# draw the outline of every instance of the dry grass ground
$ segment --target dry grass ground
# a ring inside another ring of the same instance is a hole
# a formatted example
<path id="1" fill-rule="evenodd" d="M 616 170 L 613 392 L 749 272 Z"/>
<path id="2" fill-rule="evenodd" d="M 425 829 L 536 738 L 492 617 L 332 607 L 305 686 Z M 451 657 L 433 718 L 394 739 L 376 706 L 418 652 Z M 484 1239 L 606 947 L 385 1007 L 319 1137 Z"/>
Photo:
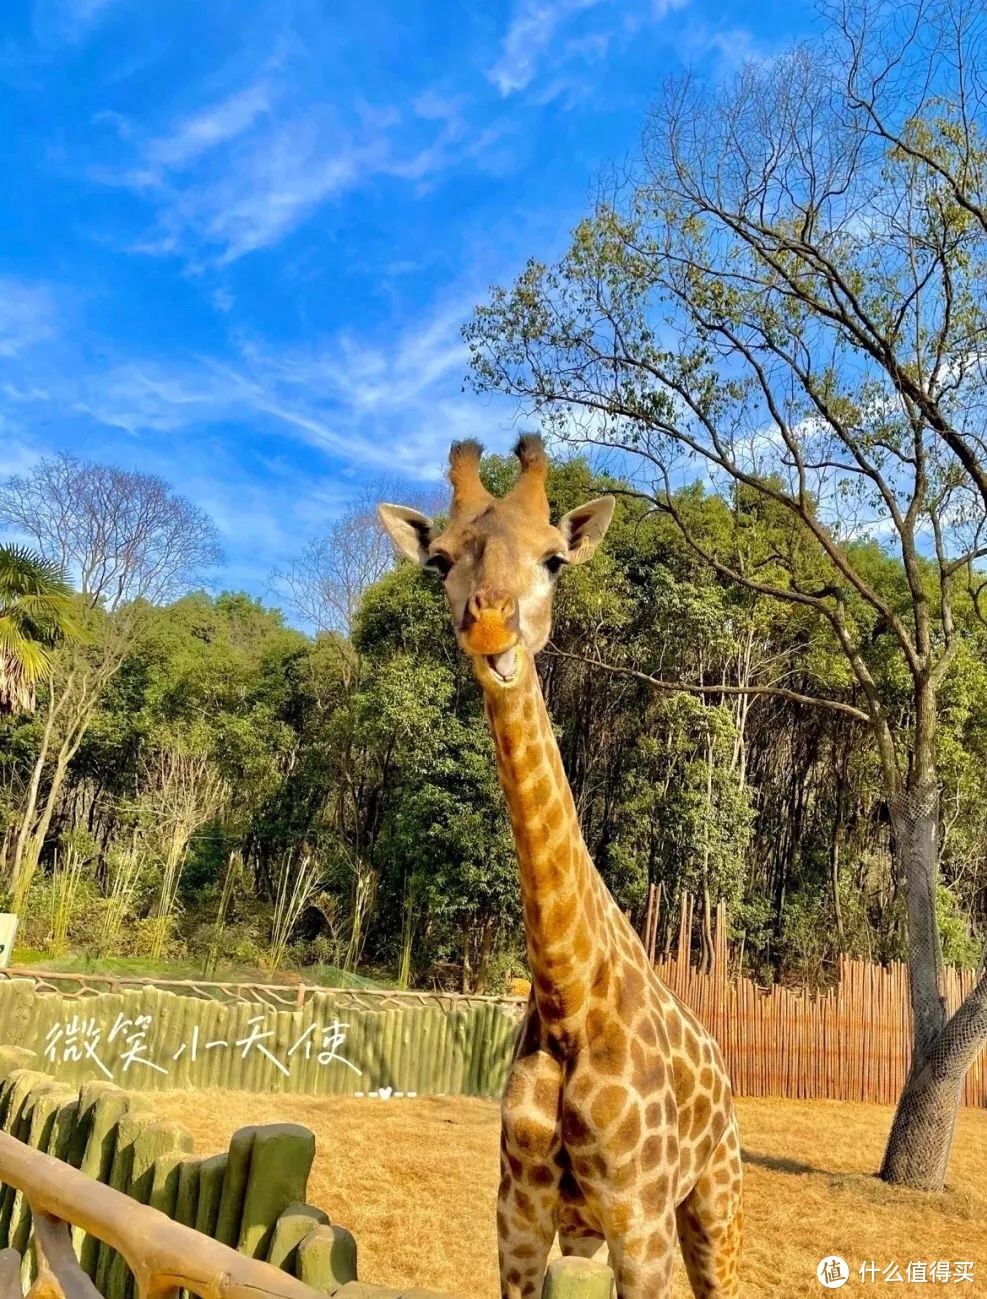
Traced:
<path id="1" fill-rule="evenodd" d="M 224 1148 L 234 1129 L 252 1122 L 296 1121 L 316 1131 L 318 1151 L 308 1198 L 357 1235 L 362 1279 L 395 1286 L 413 1283 L 471 1299 L 492 1299 L 497 1294 L 494 1207 L 497 1172 L 498 1113 L 495 1103 L 459 1097 L 380 1102 L 345 1098 L 271 1098 L 243 1093 L 200 1092 L 157 1095 L 155 1109 L 186 1124 L 202 1153 Z M 768 1100 L 738 1101 L 747 1164 L 744 1299 L 788 1299 L 825 1293 L 814 1278 L 819 1258 L 838 1252 L 856 1269 L 862 1261 L 905 1264 L 910 1260 L 972 1260 L 977 1282 L 948 1288 L 951 1293 L 987 1295 L 987 1112 L 962 1112 L 946 1193 L 935 1195 L 891 1190 L 873 1178 L 891 1115 L 886 1108 L 828 1102 Z M 856 1275 L 843 1292 L 887 1293 L 884 1282 L 864 1286 Z M 904 1285 L 889 1292 L 942 1293 L 942 1286 Z M 674 1296 L 683 1299 L 690 1293 L 681 1273 Z"/>

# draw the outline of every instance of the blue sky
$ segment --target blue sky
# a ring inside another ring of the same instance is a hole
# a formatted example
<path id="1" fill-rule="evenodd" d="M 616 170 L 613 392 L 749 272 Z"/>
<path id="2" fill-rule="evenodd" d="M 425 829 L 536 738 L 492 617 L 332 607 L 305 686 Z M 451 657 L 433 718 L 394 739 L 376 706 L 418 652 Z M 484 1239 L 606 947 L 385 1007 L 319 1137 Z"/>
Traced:
<path id="1" fill-rule="evenodd" d="M 458 329 L 491 283 L 509 280 L 530 256 L 552 258 L 585 208 L 601 167 L 633 157 L 645 108 L 665 76 L 686 64 L 725 76 L 745 57 L 766 58 L 811 27 L 808 0 L 742 5 L 729 0 L 207 0 L 6 0 L 0 23 L 0 475 L 25 469 L 40 455 L 60 450 L 161 474 L 215 518 L 228 560 L 215 583 L 265 593 L 269 575 L 378 479 L 438 480 L 450 438 L 471 435 L 500 450 L 511 442 L 513 407 L 462 393 L 466 360 Z"/>

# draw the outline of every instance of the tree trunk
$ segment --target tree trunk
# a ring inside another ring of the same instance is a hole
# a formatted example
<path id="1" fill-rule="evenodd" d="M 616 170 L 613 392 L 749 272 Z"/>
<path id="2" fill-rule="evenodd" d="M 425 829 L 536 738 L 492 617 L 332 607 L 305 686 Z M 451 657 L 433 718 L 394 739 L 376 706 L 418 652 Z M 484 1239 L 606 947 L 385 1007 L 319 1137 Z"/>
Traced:
<path id="1" fill-rule="evenodd" d="M 22 867 L 29 837 L 34 821 L 43 773 L 47 762 L 52 739 L 56 710 L 54 699 L 54 686 L 50 686 L 47 714 L 40 747 L 35 759 L 27 793 L 26 802 L 21 814 L 21 821 L 16 841 L 14 855 L 9 877 L 9 886 L 12 891 L 16 891 L 22 874 Z"/>
<path id="2" fill-rule="evenodd" d="M 845 795 L 849 777 L 848 771 L 850 748 L 848 743 L 844 750 L 842 767 L 837 784 L 837 791 L 830 850 L 830 882 L 838 945 L 841 957 L 846 953 L 846 941 L 840 890 L 840 845 L 845 803 Z"/>
<path id="3" fill-rule="evenodd" d="M 411 962 L 415 923 L 415 890 L 410 878 L 405 885 L 404 908 L 397 985 L 399 989 L 407 989 L 410 982 Z"/>
<path id="4" fill-rule="evenodd" d="M 910 783 L 889 802 L 889 809 L 895 836 L 895 857 L 899 878 L 905 889 L 907 915 L 910 989 L 913 1018 L 914 1049 L 918 1057 L 925 1057 L 938 1039 L 946 1019 L 946 1006 L 942 991 L 943 959 L 936 912 L 936 896 L 938 876 L 939 802 L 937 785 L 931 781 L 922 785 Z"/>
<path id="5" fill-rule="evenodd" d="M 710 828 L 713 818 L 713 751 L 711 734 L 707 731 L 706 742 L 706 774 L 705 789 L 706 811 L 703 828 L 702 887 L 702 937 L 703 949 L 700 968 L 703 974 L 708 974 L 712 969 L 714 962 L 714 948 L 712 926 L 712 913 L 709 881 L 710 847 Z"/>
<path id="6" fill-rule="evenodd" d="M 35 871 L 40 860 L 54 812 L 69 766 L 70 758 L 63 743 L 52 774 L 46 799 L 41 812 L 26 838 L 19 845 L 20 857 L 11 891 L 13 909 L 19 913 L 23 910 Z"/>
<path id="7" fill-rule="evenodd" d="M 987 1039 L 987 977 L 983 977 L 963 1005 L 949 1021 L 942 989 L 943 958 L 936 915 L 936 892 L 938 872 L 938 789 L 934 782 L 911 783 L 888 803 L 895 834 L 896 863 L 907 894 L 910 993 L 913 1019 L 913 1055 L 908 1077 L 898 1103 L 880 1174 L 887 1182 L 927 1190 L 943 1189 L 965 1074 Z"/>
<path id="8" fill-rule="evenodd" d="M 839 886 L 839 862 L 840 858 L 839 829 L 838 824 L 834 828 L 830 856 L 830 883 L 838 947 L 841 957 L 845 954 L 846 950 L 845 932 Z"/>
<path id="9" fill-rule="evenodd" d="M 483 923 L 478 959 L 474 977 L 474 987 L 482 992 L 485 988 L 489 964 L 496 932 L 496 923 L 493 917 L 487 917 Z"/>
<path id="10" fill-rule="evenodd" d="M 472 969 L 470 932 L 469 921 L 464 919 L 462 929 L 461 966 L 461 992 L 466 995 L 472 991 Z"/>
<path id="11" fill-rule="evenodd" d="M 702 892 L 702 919 L 701 923 L 702 943 L 701 972 L 708 975 L 713 968 L 715 950 L 713 936 L 711 899 L 708 885 L 704 882 Z"/>
<path id="12" fill-rule="evenodd" d="M 888 1182 L 925 1190 L 941 1190 L 944 1185 L 953 1140 L 956 1116 L 961 1100 L 965 1075 L 987 1040 L 987 977 L 986 973 L 944 1028 L 923 1062 L 914 1061 L 896 1111 L 880 1174 Z"/>

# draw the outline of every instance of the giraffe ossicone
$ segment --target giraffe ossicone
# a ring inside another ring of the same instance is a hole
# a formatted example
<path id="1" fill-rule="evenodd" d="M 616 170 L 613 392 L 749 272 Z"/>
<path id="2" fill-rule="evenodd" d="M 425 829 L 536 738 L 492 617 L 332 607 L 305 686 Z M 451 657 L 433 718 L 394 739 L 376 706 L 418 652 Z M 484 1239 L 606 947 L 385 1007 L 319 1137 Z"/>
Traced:
<path id="1" fill-rule="evenodd" d="M 702 1299 L 732 1299 L 740 1293 L 738 1276 L 742 1231 L 742 1176 L 739 1139 L 729 1079 L 717 1045 L 695 1017 L 658 979 L 633 928 L 610 894 L 588 854 L 533 660 L 550 636 L 553 589 L 563 568 L 590 560 L 610 525 L 616 501 L 607 495 L 570 511 L 553 526 L 546 489 L 548 461 L 541 439 L 528 435 L 515 448 L 521 469 L 516 483 L 502 499 L 489 494 L 480 478 L 481 447 L 475 442 L 454 443 L 450 453 L 451 510 L 444 529 L 416 510 L 381 504 L 380 519 L 397 547 L 415 562 L 437 571 L 448 597 L 454 631 L 482 689 L 516 844 L 532 991 L 502 1102 L 501 1173 L 497 1217 L 502 1299 L 532 1299 L 540 1295 L 550 1249 L 557 1234 L 563 1253 L 589 1256 L 607 1245 L 619 1299 L 668 1299 L 679 1244 L 694 1294 Z"/>

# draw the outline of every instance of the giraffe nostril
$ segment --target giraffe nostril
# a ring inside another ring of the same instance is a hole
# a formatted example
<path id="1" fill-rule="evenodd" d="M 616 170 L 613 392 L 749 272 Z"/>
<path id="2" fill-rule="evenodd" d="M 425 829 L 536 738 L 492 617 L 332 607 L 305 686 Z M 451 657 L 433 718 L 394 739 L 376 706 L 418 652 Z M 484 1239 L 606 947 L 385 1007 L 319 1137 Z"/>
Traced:
<path id="1" fill-rule="evenodd" d="M 470 598 L 467 608 L 473 617 L 478 617 L 482 611 L 501 615 L 506 620 L 513 616 L 516 607 L 514 599 L 511 595 L 491 591 L 483 588 L 478 588 Z"/>

